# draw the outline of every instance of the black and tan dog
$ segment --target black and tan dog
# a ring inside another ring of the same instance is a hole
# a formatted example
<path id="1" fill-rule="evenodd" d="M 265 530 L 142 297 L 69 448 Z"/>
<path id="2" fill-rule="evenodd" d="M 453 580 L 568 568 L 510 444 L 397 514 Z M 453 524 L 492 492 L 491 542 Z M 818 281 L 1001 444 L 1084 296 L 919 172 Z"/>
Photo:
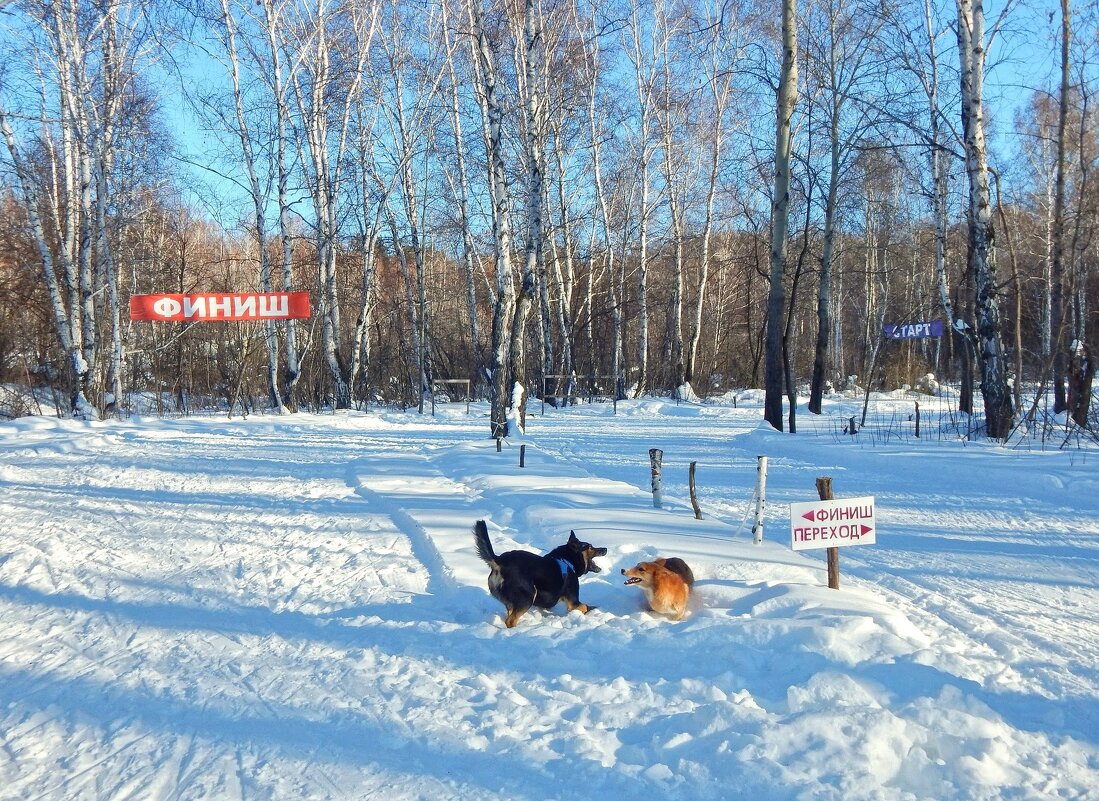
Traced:
<path id="1" fill-rule="evenodd" d="M 514 627 L 522 615 L 533 606 L 549 610 L 563 599 L 569 612 L 578 609 L 585 614 L 593 608 L 579 601 L 579 577 L 589 572 L 601 572 L 601 568 L 594 563 L 594 557 L 606 555 L 607 548 L 598 548 L 580 540 L 571 532 L 567 543 L 557 547 L 544 556 L 529 552 L 516 550 L 497 555 L 492 548 L 485 521 L 479 519 L 473 528 L 478 554 L 492 568 L 487 583 L 491 595 L 506 607 L 505 625 L 509 628 Z"/>

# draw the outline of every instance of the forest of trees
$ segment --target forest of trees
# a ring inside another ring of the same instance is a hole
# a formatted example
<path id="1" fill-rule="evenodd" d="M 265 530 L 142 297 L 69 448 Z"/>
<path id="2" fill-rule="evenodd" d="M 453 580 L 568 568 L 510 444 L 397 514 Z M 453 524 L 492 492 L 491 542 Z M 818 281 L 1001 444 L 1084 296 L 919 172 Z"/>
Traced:
<path id="1" fill-rule="evenodd" d="M 527 399 L 549 394 L 704 396 L 742 386 L 767 388 L 766 419 L 780 429 L 797 427 L 781 396 L 804 395 L 815 413 L 829 392 L 851 386 L 893 389 L 931 374 L 961 386 L 960 408 L 984 414 L 989 435 L 1001 439 L 1047 395 L 1079 425 L 1088 425 L 1099 305 L 1099 103 L 1098 4 L 899 0 L 239 0 L 0 0 L 0 414 L 24 414 L 45 395 L 62 415 L 122 414 L 140 396 L 173 413 L 214 406 L 288 411 L 387 403 L 420 406 L 436 379 L 471 379 L 475 396 L 491 400 L 492 435 L 523 423 Z M 133 322 L 126 311 L 131 294 L 308 291 L 313 305 L 308 321 L 200 323 Z M 945 336 L 900 342 L 883 337 L 883 325 L 942 320 Z"/>

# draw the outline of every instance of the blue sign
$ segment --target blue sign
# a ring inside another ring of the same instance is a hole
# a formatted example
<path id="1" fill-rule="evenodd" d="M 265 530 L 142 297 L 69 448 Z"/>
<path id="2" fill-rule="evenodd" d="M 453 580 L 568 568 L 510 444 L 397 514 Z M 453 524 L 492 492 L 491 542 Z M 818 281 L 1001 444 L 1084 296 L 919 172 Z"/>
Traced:
<path id="1" fill-rule="evenodd" d="M 900 340 L 907 339 L 936 338 L 942 337 L 944 330 L 944 325 L 941 320 L 903 324 L 887 324 L 883 326 L 883 333 L 887 338 Z"/>

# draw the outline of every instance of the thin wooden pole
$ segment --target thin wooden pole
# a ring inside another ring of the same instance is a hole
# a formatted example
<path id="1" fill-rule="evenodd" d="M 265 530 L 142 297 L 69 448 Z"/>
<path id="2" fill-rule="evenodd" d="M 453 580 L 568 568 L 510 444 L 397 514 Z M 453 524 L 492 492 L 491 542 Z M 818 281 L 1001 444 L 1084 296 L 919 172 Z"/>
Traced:
<path id="1" fill-rule="evenodd" d="M 839 549 L 835 547 L 828 547 L 827 555 L 828 586 L 832 589 L 839 589 Z M 833 500 L 832 477 L 820 477 L 815 480 L 820 500 Z"/>
<path id="2" fill-rule="evenodd" d="M 689 485 L 690 497 L 696 519 L 702 520 L 702 513 L 697 499 L 696 484 L 696 462 L 692 461 L 689 466 Z"/>
<path id="3" fill-rule="evenodd" d="M 525 452 L 526 444 L 520 445 L 519 462 L 519 468 L 525 468 Z"/>

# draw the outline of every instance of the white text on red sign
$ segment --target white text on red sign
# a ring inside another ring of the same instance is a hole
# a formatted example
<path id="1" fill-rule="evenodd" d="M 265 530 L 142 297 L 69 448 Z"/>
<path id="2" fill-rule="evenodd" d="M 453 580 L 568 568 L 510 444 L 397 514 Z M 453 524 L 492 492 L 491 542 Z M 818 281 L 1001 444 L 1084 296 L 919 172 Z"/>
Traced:
<path id="1" fill-rule="evenodd" d="M 305 291 L 284 293 L 223 293 L 136 295 L 131 297 L 130 306 L 132 320 L 188 321 L 223 321 L 304 319 L 310 317 L 309 296 Z"/>

